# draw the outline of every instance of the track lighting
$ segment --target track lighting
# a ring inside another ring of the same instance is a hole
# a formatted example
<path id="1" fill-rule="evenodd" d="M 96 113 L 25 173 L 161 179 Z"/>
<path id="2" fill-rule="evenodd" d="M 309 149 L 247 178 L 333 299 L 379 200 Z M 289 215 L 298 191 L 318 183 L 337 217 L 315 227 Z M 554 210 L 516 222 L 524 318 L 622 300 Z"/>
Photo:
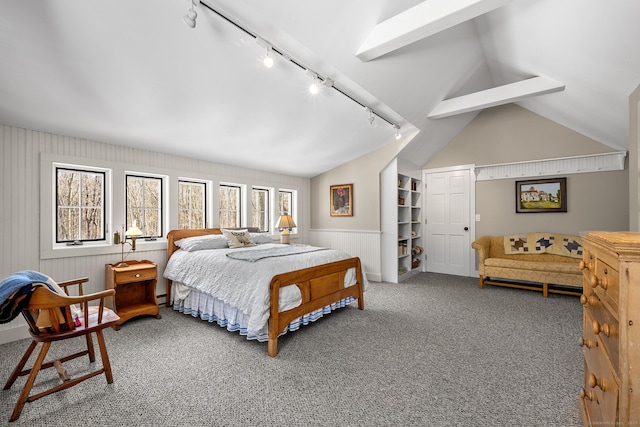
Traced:
<path id="1" fill-rule="evenodd" d="M 272 68 L 274 64 L 274 61 L 270 54 L 269 50 L 268 50 L 263 59 L 263 64 L 268 68 Z"/>
<path id="2" fill-rule="evenodd" d="M 215 9 L 206 2 L 201 2 L 201 0 L 188 0 L 190 4 L 190 8 L 187 13 L 183 18 L 184 22 L 191 28 L 195 28 L 197 15 L 195 7 L 201 5 L 246 34 L 254 38 L 257 44 L 266 50 L 266 54 L 262 57 L 262 61 L 265 67 L 270 68 L 274 65 L 274 59 L 271 53 L 276 53 L 289 62 L 304 70 L 308 76 L 312 79 L 309 89 L 311 94 L 316 95 L 321 91 L 323 87 L 330 88 L 343 95 L 350 100 L 364 108 L 369 115 L 367 121 L 373 127 L 376 116 L 383 121 L 392 126 L 395 131 L 395 139 L 401 139 L 400 126 L 394 123 L 390 120 L 367 106 L 362 102 L 339 87 L 336 87 L 333 79 L 319 75 L 312 71 L 302 63 L 291 57 L 275 46 L 260 37 L 260 35 L 244 27 L 240 24 L 224 14 Z"/>
<path id="3" fill-rule="evenodd" d="M 369 107 L 365 107 L 365 111 L 369 114 L 368 123 L 372 126 L 374 122 L 374 116 L 372 111 Z"/>
<path id="4" fill-rule="evenodd" d="M 194 8 L 196 4 L 198 4 L 201 2 L 198 0 L 190 0 L 191 6 L 187 13 L 183 16 L 183 20 L 187 26 L 191 28 L 195 28 L 196 24 L 197 13 Z"/>
<path id="5" fill-rule="evenodd" d="M 317 94 L 319 91 L 320 87 L 320 83 L 317 75 L 313 72 L 309 70 L 307 70 L 306 74 L 310 76 L 312 78 L 312 82 L 309 87 L 309 92 L 313 95 Z"/>
<path id="6" fill-rule="evenodd" d="M 256 37 L 256 43 L 260 46 L 264 48 L 265 48 L 266 52 L 265 56 L 264 56 L 262 61 L 264 66 L 268 68 L 272 68 L 274 64 L 274 60 L 271 54 L 272 49 L 272 45 L 261 38 L 260 37 Z"/>

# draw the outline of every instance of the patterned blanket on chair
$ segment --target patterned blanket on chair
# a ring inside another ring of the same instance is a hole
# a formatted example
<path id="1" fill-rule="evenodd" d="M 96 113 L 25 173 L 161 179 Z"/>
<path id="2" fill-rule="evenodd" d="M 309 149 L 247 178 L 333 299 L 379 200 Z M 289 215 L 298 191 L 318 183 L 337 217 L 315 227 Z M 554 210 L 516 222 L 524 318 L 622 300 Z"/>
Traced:
<path id="1" fill-rule="evenodd" d="M 565 256 L 575 258 L 582 258 L 583 251 L 581 238 L 570 235 L 551 233 L 527 233 L 529 234 L 512 235 L 504 236 L 504 250 L 506 255 L 521 254 L 540 254 L 544 253 Z"/>

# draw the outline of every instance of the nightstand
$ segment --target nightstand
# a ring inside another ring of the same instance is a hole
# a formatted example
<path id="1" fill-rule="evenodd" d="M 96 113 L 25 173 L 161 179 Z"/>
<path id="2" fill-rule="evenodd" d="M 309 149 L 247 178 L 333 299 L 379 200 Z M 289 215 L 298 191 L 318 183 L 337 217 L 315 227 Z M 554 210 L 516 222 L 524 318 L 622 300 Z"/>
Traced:
<path id="1" fill-rule="evenodd" d="M 159 319 L 161 318 L 155 293 L 157 281 L 157 265 L 150 261 L 144 260 L 142 261 L 127 261 L 128 266 L 118 267 L 114 264 L 106 264 L 105 269 L 105 288 L 116 290 L 115 296 L 107 299 L 107 306 L 116 312 L 120 316 L 120 320 L 113 328 L 119 330 L 121 325 L 131 318 L 144 315 L 152 315 Z"/>

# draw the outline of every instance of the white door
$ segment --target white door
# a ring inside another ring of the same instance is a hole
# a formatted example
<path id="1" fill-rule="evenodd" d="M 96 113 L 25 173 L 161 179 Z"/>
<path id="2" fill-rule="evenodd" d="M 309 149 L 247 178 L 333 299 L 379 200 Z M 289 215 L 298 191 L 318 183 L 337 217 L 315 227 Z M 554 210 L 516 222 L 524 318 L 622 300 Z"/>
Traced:
<path id="1" fill-rule="evenodd" d="M 470 237 L 471 231 L 469 206 L 470 202 L 470 169 L 430 173 L 425 174 L 426 179 L 425 200 L 426 207 L 425 246 L 427 271 L 441 273 L 464 276 L 470 276 Z"/>

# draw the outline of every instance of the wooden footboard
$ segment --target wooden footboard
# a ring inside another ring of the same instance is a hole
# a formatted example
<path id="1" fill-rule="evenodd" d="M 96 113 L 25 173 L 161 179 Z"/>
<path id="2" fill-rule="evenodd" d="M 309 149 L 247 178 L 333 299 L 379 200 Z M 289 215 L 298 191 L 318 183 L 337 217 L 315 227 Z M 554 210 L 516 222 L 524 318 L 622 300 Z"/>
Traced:
<path id="1" fill-rule="evenodd" d="M 274 358 L 277 354 L 277 340 L 279 335 L 291 321 L 303 315 L 350 296 L 358 299 L 358 306 L 359 310 L 364 310 L 363 287 L 363 281 L 360 258 L 355 257 L 348 259 L 285 273 L 274 276 L 270 285 L 270 314 L 268 332 L 268 355 Z M 287 286 L 297 286 L 300 290 L 302 297 L 302 305 L 286 311 L 279 312 L 279 297 L 280 289 Z M 345 275 L 350 268 L 355 268 L 356 274 L 356 282 L 353 286 L 345 287 L 344 282 Z"/>

